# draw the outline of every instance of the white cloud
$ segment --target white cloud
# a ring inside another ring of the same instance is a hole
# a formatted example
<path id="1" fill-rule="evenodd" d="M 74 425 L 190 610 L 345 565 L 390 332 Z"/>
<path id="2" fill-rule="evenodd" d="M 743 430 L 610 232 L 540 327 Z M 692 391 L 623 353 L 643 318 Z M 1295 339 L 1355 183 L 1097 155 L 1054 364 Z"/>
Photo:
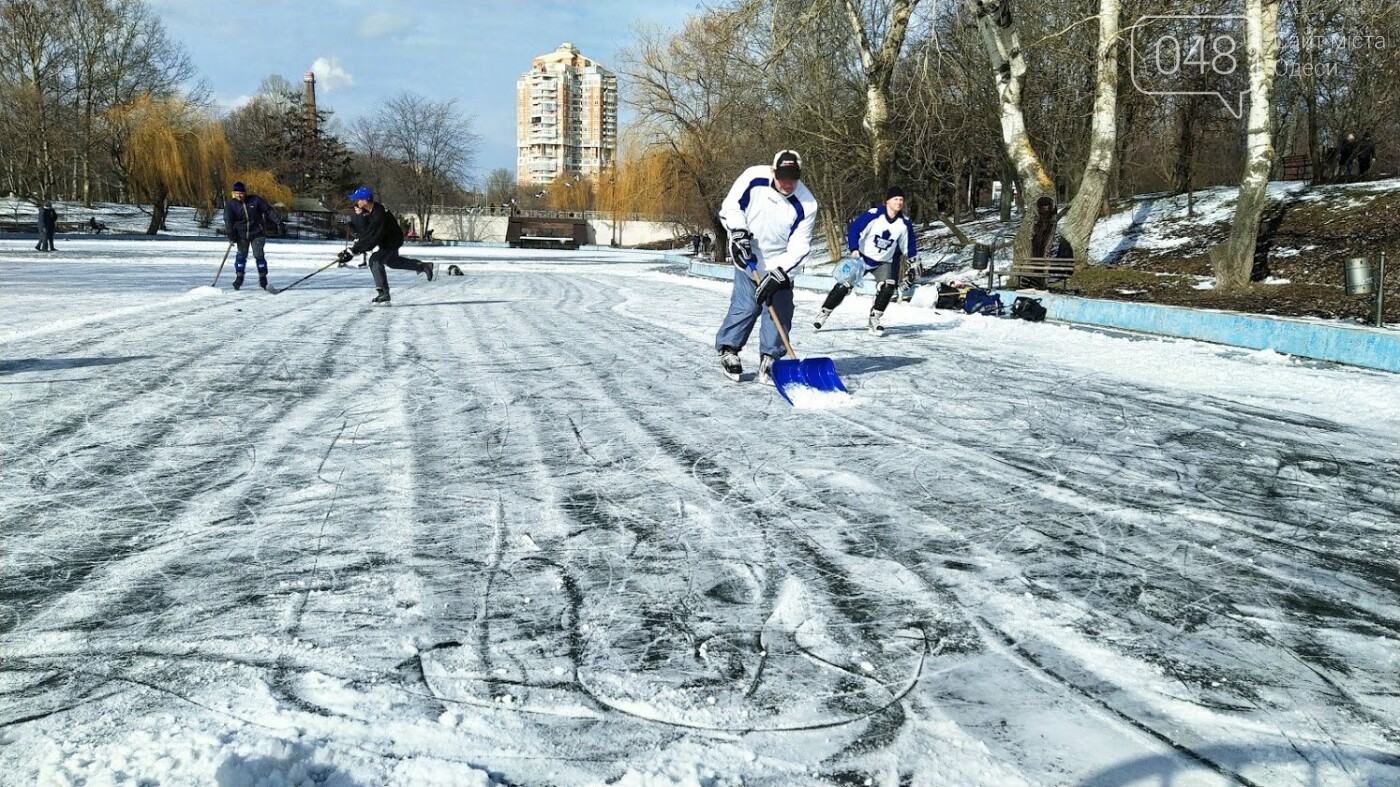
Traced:
<path id="1" fill-rule="evenodd" d="M 214 103 L 225 113 L 231 112 L 248 104 L 252 99 L 251 95 L 244 94 L 231 99 L 225 99 L 214 95 Z"/>
<path id="2" fill-rule="evenodd" d="M 358 24 L 357 31 L 360 37 L 368 39 L 383 37 L 409 27 L 412 23 L 411 18 L 403 14 L 395 14 L 380 12 L 365 16 Z"/>
<path id="3" fill-rule="evenodd" d="M 309 68 L 316 76 L 318 90 L 329 92 L 354 86 L 354 79 L 342 66 L 339 58 L 333 57 L 318 57 Z"/>

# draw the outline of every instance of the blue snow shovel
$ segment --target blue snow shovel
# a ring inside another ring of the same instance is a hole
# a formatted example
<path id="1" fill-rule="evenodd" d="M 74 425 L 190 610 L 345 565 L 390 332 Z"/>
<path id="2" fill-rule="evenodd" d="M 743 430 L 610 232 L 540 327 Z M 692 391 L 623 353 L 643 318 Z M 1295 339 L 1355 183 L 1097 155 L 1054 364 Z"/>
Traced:
<path id="1" fill-rule="evenodd" d="M 821 357 L 798 359 L 776 311 L 770 302 L 767 308 L 789 357 L 775 360 L 769 370 L 775 387 L 784 399 L 795 406 L 791 396 L 793 389 L 805 388 L 821 392 L 848 394 L 831 358 Z M 757 287 L 759 281 L 756 268 L 749 268 Z"/>

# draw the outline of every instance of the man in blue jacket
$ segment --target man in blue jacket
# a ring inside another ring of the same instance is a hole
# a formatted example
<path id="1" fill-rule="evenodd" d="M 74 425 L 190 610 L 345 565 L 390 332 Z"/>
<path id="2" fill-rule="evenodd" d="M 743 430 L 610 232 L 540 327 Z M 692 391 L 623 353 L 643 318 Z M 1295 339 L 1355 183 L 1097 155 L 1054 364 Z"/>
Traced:
<path id="1" fill-rule="evenodd" d="M 235 182 L 232 188 L 232 197 L 226 204 L 224 212 L 226 232 L 230 241 L 236 243 L 234 290 L 242 289 L 247 259 L 250 247 L 255 258 L 259 277 L 259 286 L 266 290 L 268 283 L 267 277 L 268 266 L 264 251 L 266 240 L 265 222 L 270 222 L 275 226 L 280 220 L 278 213 L 266 200 L 256 194 L 248 194 L 243 182 Z"/>
<path id="2" fill-rule="evenodd" d="M 917 246 L 912 222 L 903 212 L 905 197 L 901 187 L 893 186 L 887 190 L 883 207 L 874 207 L 854 219 L 848 227 L 848 250 L 853 259 L 863 263 L 849 278 L 836 283 L 828 294 L 821 311 L 814 321 L 814 327 L 820 329 L 865 273 L 873 272 L 879 286 L 868 322 L 868 330 L 872 335 L 882 336 L 884 332 L 882 321 L 883 313 L 897 290 L 899 275 L 897 254 L 902 251 L 911 268 L 917 270 Z"/>
<path id="3" fill-rule="evenodd" d="M 425 274 L 430 282 L 434 279 L 434 264 L 400 256 L 399 250 L 404 241 L 404 234 L 397 220 L 383 204 L 374 201 L 372 191 L 367 187 L 361 186 L 349 195 L 350 200 L 366 218 L 355 242 L 351 248 L 340 252 L 337 256 L 337 262 L 348 263 L 355 255 L 378 248 L 369 258 L 369 267 L 376 286 L 377 295 L 370 303 L 374 306 L 387 306 L 392 305 L 386 267 L 414 271 Z"/>

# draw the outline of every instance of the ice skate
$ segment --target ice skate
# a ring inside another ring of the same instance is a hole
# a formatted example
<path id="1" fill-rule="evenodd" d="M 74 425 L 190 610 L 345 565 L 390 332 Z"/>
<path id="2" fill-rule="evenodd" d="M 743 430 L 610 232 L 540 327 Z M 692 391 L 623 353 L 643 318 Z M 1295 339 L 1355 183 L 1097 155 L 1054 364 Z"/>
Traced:
<path id="1" fill-rule="evenodd" d="M 774 357 L 766 354 L 761 356 L 759 373 L 758 374 L 758 382 L 769 385 L 773 385 L 773 380 L 771 374 L 771 368 L 774 361 Z"/>
<path id="2" fill-rule="evenodd" d="M 385 290 L 378 290 L 375 298 L 371 302 L 371 306 L 384 306 L 386 307 L 391 305 L 391 300 L 389 292 Z"/>
<path id="3" fill-rule="evenodd" d="M 832 309 L 823 308 L 813 322 L 814 329 L 820 330 L 832 313 Z"/>
<path id="4" fill-rule="evenodd" d="M 880 337 L 884 335 L 885 329 L 882 323 L 883 312 L 871 311 L 868 323 L 868 332 L 873 336 Z"/>
<path id="5" fill-rule="evenodd" d="M 734 348 L 728 347 L 724 347 L 721 351 L 721 356 L 720 358 L 723 371 L 726 377 L 736 382 L 740 382 L 743 371 L 742 365 L 737 352 Z"/>

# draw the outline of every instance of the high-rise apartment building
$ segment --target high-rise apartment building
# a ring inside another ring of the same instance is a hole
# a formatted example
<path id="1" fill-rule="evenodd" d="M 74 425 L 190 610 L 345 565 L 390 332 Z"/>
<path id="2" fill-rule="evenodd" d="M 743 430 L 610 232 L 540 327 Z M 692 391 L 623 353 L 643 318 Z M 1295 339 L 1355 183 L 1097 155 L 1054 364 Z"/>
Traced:
<path id="1" fill-rule="evenodd" d="M 531 69 L 517 81 L 517 182 L 522 185 L 548 184 L 559 176 L 596 178 L 613 168 L 617 150 L 617 77 L 580 53 L 572 44 L 564 43 L 555 52 L 533 59 Z"/>

